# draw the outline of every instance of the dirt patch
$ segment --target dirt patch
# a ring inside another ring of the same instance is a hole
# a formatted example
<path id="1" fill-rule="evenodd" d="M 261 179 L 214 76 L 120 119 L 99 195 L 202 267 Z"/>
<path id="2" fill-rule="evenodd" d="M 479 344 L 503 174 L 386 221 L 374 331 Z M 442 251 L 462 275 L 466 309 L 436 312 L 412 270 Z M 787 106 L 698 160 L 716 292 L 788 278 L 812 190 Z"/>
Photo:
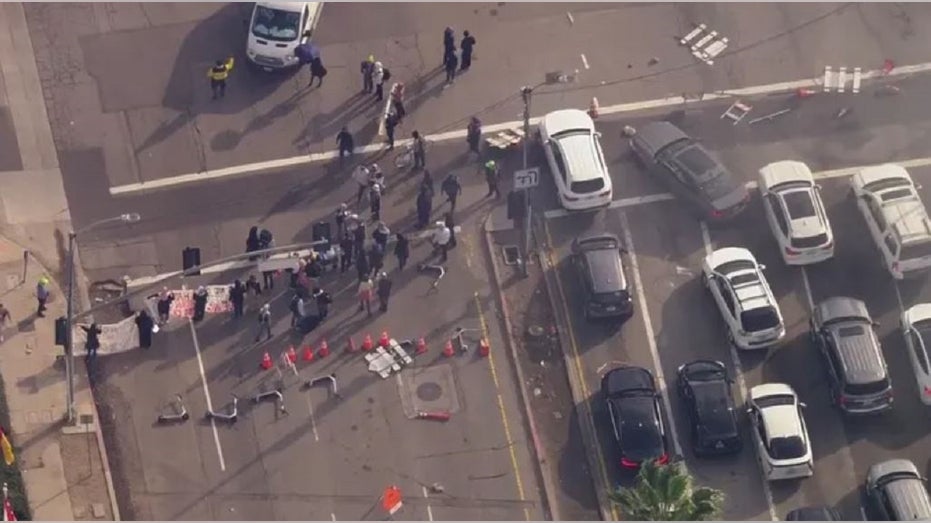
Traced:
<path id="1" fill-rule="evenodd" d="M 70 497 L 73 503 L 79 500 L 83 500 L 94 503 L 104 510 L 105 516 L 101 518 L 95 517 L 93 505 L 74 504 L 75 520 L 113 520 L 113 515 L 108 501 L 109 496 L 96 437 L 95 433 L 91 433 L 63 435 L 60 440 L 62 460 Z"/>

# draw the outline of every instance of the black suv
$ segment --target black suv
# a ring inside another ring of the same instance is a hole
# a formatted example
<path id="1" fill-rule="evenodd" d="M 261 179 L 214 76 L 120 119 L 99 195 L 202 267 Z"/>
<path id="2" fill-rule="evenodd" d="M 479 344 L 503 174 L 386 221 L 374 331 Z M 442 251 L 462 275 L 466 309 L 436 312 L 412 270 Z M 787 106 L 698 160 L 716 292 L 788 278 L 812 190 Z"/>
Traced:
<path id="1" fill-rule="evenodd" d="M 847 414 L 873 414 L 891 409 L 893 405 L 893 389 L 881 348 L 874 329 L 875 324 L 863 302 L 849 297 L 834 297 L 822 301 L 814 309 L 810 324 L 810 336 L 822 355 L 829 375 L 829 385 L 833 401 L 840 410 Z"/>
<path id="2" fill-rule="evenodd" d="M 604 233 L 574 240 L 572 246 L 572 263 L 585 291 L 584 316 L 588 319 L 614 317 L 629 318 L 633 313 L 633 304 L 622 258 L 624 251 L 618 238 L 612 234 Z"/>
<path id="3" fill-rule="evenodd" d="M 680 366 L 677 375 L 677 390 L 680 397 L 687 406 L 690 420 L 693 451 L 699 457 L 739 453 L 742 446 L 730 381 L 725 364 L 715 361 L 699 360 Z"/>

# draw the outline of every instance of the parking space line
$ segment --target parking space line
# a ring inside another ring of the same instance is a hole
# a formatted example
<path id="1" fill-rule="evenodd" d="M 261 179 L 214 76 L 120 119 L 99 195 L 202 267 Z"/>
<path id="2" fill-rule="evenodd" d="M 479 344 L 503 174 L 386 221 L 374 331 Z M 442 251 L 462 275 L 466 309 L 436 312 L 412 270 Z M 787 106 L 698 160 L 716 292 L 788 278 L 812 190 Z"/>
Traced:
<path id="1" fill-rule="evenodd" d="M 208 411 L 214 412 L 202 358 L 195 326 L 192 319 L 188 318 L 190 328 L 200 374 L 204 391 L 206 404 Z M 211 417 L 210 422 L 214 440 L 217 450 L 221 472 L 226 470 L 225 461 L 219 438 L 215 420 Z"/>
<path id="2" fill-rule="evenodd" d="M 489 353 L 488 358 L 489 366 L 496 392 L 498 409 L 502 421 L 511 462 L 520 501 L 526 501 L 525 493 L 519 468 L 513 439 L 508 420 L 507 412 L 505 408 L 495 365 L 493 354 Z M 482 309 L 480 298 L 478 292 L 474 292 L 474 300 L 478 313 L 482 334 L 486 341 L 489 340 L 487 324 Z M 531 521 L 530 507 L 524 506 L 523 510 L 526 521 Z"/>
<path id="3" fill-rule="evenodd" d="M 899 281 L 893 281 L 893 285 L 897 301 L 899 307 L 900 313 L 904 313 L 906 309 L 904 305 L 904 301 L 903 301 L 899 287 Z"/>
<path id="4" fill-rule="evenodd" d="M 337 519 L 335 513 L 331 512 L 331 521 L 337 521 Z"/>
<path id="5" fill-rule="evenodd" d="M 745 404 L 749 397 L 749 394 L 740 359 L 734 344 L 728 343 L 729 352 L 734 368 L 735 378 L 741 398 L 741 404 Z M 776 514 L 775 504 L 770 486 L 768 482 L 763 476 L 762 468 L 760 468 L 760 478 L 763 492 L 767 505 L 770 517 L 772 521 L 780 521 Z M 710 232 L 706 222 L 702 220 L 700 222 L 701 235 L 706 256 L 713 252 L 713 244 L 710 237 Z M 757 467 L 761 467 L 758 459 L 754 459 Z"/>
<path id="6" fill-rule="evenodd" d="M 431 503 L 427 502 L 426 507 L 428 521 L 434 521 Z M 422 490 L 425 500 L 429 500 L 429 492 L 426 486 L 422 486 Z"/>
<path id="7" fill-rule="evenodd" d="M 800 267 L 802 276 L 802 280 L 806 298 L 808 306 L 809 313 L 813 312 L 814 308 L 813 293 L 812 293 L 809 279 L 806 268 L 804 266 Z"/>
<path id="8" fill-rule="evenodd" d="M 647 300 L 640 273 L 636 252 L 630 227 L 626 214 L 621 211 L 620 216 L 621 227 L 623 231 L 625 247 L 627 252 L 634 281 L 634 285 L 641 312 L 640 316 L 643 320 L 646 331 L 647 344 L 650 351 L 656 377 L 671 426 L 669 430 L 677 457 L 684 458 L 684 453 L 678 438 L 677 426 L 673 418 L 673 412 L 662 365 L 659 355 L 651 318 L 649 313 Z"/>
<path id="9" fill-rule="evenodd" d="M 312 402 L 309 393 L 304 397 L 306 397 L 309 415 L 312 431 L 313 437 L 314 435 L 315 442 L 319 442 L 319 437 L 317 427 L 315 420 L 314 412 Z"/>
<path id="10" fill-rule="evenodd" d="M 571 352 L 572 368 L 575 372 L 584 402 L 591 396 L 582 366 L 581 359 L 572 318 L 568 306 L 567 295 L 563 287 L 562 280 L 559 275 L 558 266 L 553 258 L 553 248 L 546 250 L 547 261 L 554 274 L 554 278 L 559 296 L 559 301 L 562 307 L 561 314 L 565 317 L 568 328 L 568 338 Z M 610 482 L 606 467 L 600 439 L 594 421 L 593 414 L 588 410 L 589 416 L 579 416 L 579 423 L 589 425 L 588 429 L 591 433 L 594 440 L 594 449 L 598 470 L 601 477 L 601 483 L 606 487 L 610 487 Z M 544 219 L 543 224 L 545 236 L 548 246 L 555 246 L 546 221 Z M 619 513 L 614 503 L 608 503 L 612 521 L 620 521 Z M 600 501 L 601 497 L 596 495 Z"/>

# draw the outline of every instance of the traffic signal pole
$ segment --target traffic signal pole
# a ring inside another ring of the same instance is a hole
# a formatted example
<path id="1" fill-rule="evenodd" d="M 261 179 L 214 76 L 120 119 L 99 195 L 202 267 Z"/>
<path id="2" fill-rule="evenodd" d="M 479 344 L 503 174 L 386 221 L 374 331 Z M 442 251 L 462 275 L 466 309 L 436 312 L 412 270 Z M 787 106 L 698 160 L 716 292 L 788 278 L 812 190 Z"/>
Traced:
<path id="1" fill-rule="evenodd" d="M 529 274 L 527 265 L 531 247 L 532 208 L 531 199 L 531 188 L 522 189 L 524 196 L 523 200 L 526 202 L 526 210 L 521 221 L 521 248 L 519 266 L 522 276 L 526 278 Z M 523 169 L 528 169 L 528 162 L 530 135 L 530 109 L 531 99 L 533 88 L 526 86 L 521 88 L 521 94 L 524 106 L 523 119 L 523 129 L 524 133 L 523 144 Z"/>

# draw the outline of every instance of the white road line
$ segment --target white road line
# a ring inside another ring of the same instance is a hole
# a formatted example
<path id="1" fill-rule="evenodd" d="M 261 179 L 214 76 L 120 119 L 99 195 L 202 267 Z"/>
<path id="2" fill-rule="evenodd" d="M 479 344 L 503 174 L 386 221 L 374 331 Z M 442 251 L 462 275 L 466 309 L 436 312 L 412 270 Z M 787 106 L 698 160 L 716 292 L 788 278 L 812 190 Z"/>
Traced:
<path id="1" fill-rule="evenodd" d="M 316 443 L 320 441 L 316 423 L 315 418 L 314 411 L 311 399 L 309 393 L 304 397 L 306 397 L 309 415 L 313 435 Z"/>
<path id="2" fill-rule="evenodd" d="M 619 209 L 664 201 L 674 200 L 675 196 L 669 193 L 656 194 L 636 197 L 624 198 L 612 201 L 608 206 L 609 209 Z M 544 212 L 545 218 L 549 219 L 581 214 L 587 212 L 597 212 L 601 208 L 588 211 L 568 211 L 564 209 L 555 209 Z"/>
<path id="3" fill-rule="evenodd" d="M 906 308 L 903 301 L 899 287 L 899 282 L 893 281 L 894 285 L 895 293 L 900 311 L 900 315 L 905 312 Z"/>
<path id="4" fill-rule="evenodd" d="M 109 191 L 112 196 L 127 195 L 170 188 L 224 178 L 284 169 L 338 158 L 338 152 L 334 150 L 286 158 L 202 171 L 142 182 L 110 187 Z M 816 78 L 760 85 L 704 94 L 699 100 L 693 97 L 673 96 L 657 99 L 599 107 L 599 114 L 607 115 L 735 98 L 794 91 L 801 88 L 819 87 L 824 81 L 820 78 Z M 899 77 L 931 71 L 931 62 L 898 67 L 887 74 L 880 69 L 864 72 L 861 77 L 863 81 L 879 78 Z M 427 136 L 427 141 L 436 142 L 463 139 L 466 135 L 466 129 L 461 129 Z M 490 134 L 521 125 L 522 121 L 512 121 L 483 127 L 483 133 Z M 381 151 L 387 144 L 379 143 L 356 148 L 355 152 L 366 154 Z M 412 141 L 408 139 L 396 141 L 396 145 L 403 147 Z M 531 118 L 531 125 L 537 125 L 540 117 Z M 566 13 L 572 23 L 572 13 Z"/>
<path id="5" fill-rule="evenodd" d="M 192 319 L 188 318 L 197 361 L 205 395 L 206 404 L 208 411 L 214 411 L 206 377 L 198 339 L 194 323 Z M 210 421 L 217 452 L 221 471 L 225 471 L 225 461 L 216 426 L 215 420 L 212 417 Z"/>
<path id="6" fill-rule="evenodd" d="M 432 507 L 428 502 L 426 506 L 428 520 L 432 522 L 434 518 L 432 510 Z M 429 492 L 426 486 L 422 486 L 423 495 L 425 499 L 429 499 Z"/>
<path id="7" fill-rule="evenodd" d="M 591 69 L 590 68 L 589 63 L 585 54 L 583 52 L 580 56 L 584 67 L 587 70 Z"/>
<path id="8" fill-rule="evenodd" d="M 335 513 L 332 513 L 331 511 L 331 521 L 337 521 Z"/>
<path id="9" fill-rule="evenodd" d="M 566 12 L 567 17 L 570 23 L 570 24 L 574 25 L 574 18 L 571 12 Z"/>
<path id="10" fill-rule="evenodd" d="M 741 404 L 745 404 L 749 396 L 748 388 L 746 382 L 740 359 L 734 344 L 728 343 L 730 356 L 735 370 L 735 378 L 741 398 Z M 770 517 L 772 521 L 779 521 L 775 509 L 775 505 L 771 489 L 767 480 L 763 477 L 762 470 L 760 470 L 760 476 L 762 488 L 767 505 Z M 706 256 L 711 254 L 714 249 L 711 239 L 709 229 L 705 221 L 700 221 L 701 235 Z M 759 465 L 759 460 L 754 460 Z"/>
<path id="11" fill-rule="evenodd" d="M 647 335 L 647 341 L 660 390 L 669 421 L 672 426 L 669 431 L 676 455 L 680 457 L 685 457 L 679 441 L 675 423 L 673 419 L 673 412 L 664 374 L 655 338 L 655 333 L 650 316 L 644 287 L 642 281 L 630 226 L 626 214 L 622 212 L 620 216 L 621 226 L 623 230 L 625 247 L 627 251 L 634 280 L 635 290 Z"/>
<path id="12" fill-rule="evenodd" d="M 801 270 L 803 285 L 807 302 L 808 308 L 809 313 L 813 312 L 814 308 L 813 294 L 811 290 L 810 281 L 807 272 L 806 268 L 802 265 Z"/>

